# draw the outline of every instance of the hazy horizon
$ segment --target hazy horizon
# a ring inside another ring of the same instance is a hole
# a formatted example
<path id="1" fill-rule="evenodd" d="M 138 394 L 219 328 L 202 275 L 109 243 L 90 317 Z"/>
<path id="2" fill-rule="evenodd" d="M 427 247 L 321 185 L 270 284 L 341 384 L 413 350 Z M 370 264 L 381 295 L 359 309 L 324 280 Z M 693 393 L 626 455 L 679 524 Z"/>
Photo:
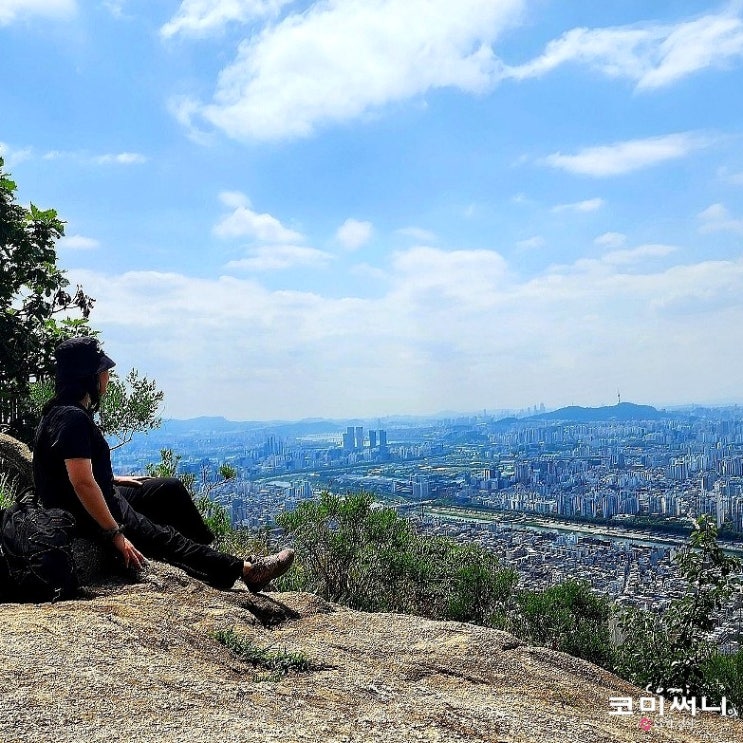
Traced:
<path id="1" fill-rule="evenodd" d="M 525 417 L 538 414 L 530 411 L 534 405 L 516 409 L 447 410 L 441 410 L 430 413 L 412 414 L 404 412 L 362 416 L 311 416 L 300 418 L 236 419 L 221 415 L 205 415 L 186 417 L 163 417 L 163 421 L 184 421 L 204 419 L 218 419 L 233 423 L 285 423 L 290 424 L 312 422 L 342 423 L 356 421 L 380 421 L 402 419 L 440 420 L 449 418 L 496 417 L 514 415 Z M 673 411 L 691 408 L 702 408 L 716 410 L 742 406 L 742 402 L 701 403 L 697 402 L 660 405 L 649 403 L 640 403 L 628 400 L 624 400 L 620 402 L 643 407 L 649 406 L 661 411 Z M 570 407 L 589 409 L 609 408 L 618 404 L 614 401 L 605 405 L 587 406 L 572 403 L 565 406 L 555 407 L 545 406 L 545 412 L 552 412 Z"/>

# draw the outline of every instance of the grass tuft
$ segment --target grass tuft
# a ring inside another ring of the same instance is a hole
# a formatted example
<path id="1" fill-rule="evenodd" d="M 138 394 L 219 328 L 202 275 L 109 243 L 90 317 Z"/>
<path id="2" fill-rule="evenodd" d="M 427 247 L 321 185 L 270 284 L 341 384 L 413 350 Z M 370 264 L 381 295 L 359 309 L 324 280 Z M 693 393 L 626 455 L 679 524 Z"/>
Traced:
<path id="1" fill-rule="evenodd" d="M 214 638 L 242 660 L 252 665 L 256 672 L 253 676 L 254 682 L 265 681 L 277 682 L 290 673 L 301 673 L 320 669 L 303 653 L 284 650 L 275 650 L 270 647 L 261 648 L 250 640 L 237 634 L 233 629 L 215 631 Z"/>

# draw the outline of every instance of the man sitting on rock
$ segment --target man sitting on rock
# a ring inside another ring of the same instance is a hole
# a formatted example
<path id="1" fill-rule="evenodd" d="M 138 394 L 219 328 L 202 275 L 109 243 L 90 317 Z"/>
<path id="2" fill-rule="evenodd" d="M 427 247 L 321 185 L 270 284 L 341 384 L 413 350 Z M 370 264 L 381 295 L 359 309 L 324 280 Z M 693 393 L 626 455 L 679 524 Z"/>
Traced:
<path id="1" fill-rule="evenodd" d="M 241 577 L 250 591 L 258 592 L 289 569 L 294 559 L 294 550 L 287 549 L 265 558 L 250 557 L 245 560 L 216 550 L 208 546 L 214 538 L 182 484 L 176 478 L 116 478 L 113 473 L 109 446 L 93 418 L 109 382 L 109 371 L 115 364 L 101 349 L 96 339 L 84 337 L 64 341 L 55 350 L 56 365 L 55 395 L 45 406 L 35 439 L 33 465 L 35 491 L 42 506 L 66 509 L 75 516 L 80 537 L 106 540 L 119 553 L 127 567 L 140 570 L 147 564 L 145 556 L 166 561 L 215 587 L 227 590 Z"/>

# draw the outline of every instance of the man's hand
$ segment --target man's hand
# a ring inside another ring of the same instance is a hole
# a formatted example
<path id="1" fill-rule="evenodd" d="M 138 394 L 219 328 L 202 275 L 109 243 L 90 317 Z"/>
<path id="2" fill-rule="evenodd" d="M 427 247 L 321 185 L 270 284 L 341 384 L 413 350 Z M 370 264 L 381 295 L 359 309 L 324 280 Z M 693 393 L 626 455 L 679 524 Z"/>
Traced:
<path id="1" fill-rule="evenodd" d="M 127 487 L 140 487 L 146 481 L 153 478 L 147 476 L 118 476 L 113 478 L 116 485 Z"/>
<path id="2" fill-rule="evenodd" d="M 143 570 L 148 563 L 147 559 L 142 554 L 121 532 L 113 538 L 113 544 L 123 557 L 126 568 L 130 567 L 136 570 Z"/>

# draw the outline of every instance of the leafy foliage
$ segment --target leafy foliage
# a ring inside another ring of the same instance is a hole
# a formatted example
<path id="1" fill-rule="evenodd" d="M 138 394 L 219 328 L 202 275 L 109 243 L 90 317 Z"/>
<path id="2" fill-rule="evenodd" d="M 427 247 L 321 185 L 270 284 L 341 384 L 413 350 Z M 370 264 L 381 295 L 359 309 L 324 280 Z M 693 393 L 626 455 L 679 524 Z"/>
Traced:
<path id="1" fill-rule="evenodd" d="M 160 449 L 160 462 L 147 464 L 145 468 L 146 474 L 153 477 L 157 477 L 170 478 L 178 476 L 190 492 L 192 491 L 194 479 L 193 475 L 177 475 L 178 466 L 182 457 L 174 453 L 173 449 Z"/>
<path id="2" fill-rule="evenodd" d="M 64 225 L 53 209 L 43 210 L 32 204 L 26 209 L 15 202 L 16 184 L 4 170 L 4 161 L 0 157 L 0 339 L 0 419 L 10 434 L 27 442 L 31 439 L 35 423 L 28 401 L 30 383 L 35 379 L 49 376 L 53 368 L 53 350 L 64 338 L 91 334 L 87 322 L 94 300 L 85 294 L 79 285 L 74 293 L 67 292 L 69 282 L 57 265 L 55 243 L 64 233 Z M 69 316 L 69 312 L 79 312 L 80 317 Z"/>
<path id="3" fill-rule="evenodd" d="M 162 391 L 157 389 L 155 381 L 139 375 L 138 369 L 131 369 L 124 380 L 112 373 L 107 391 L 101 401 L 100 412 L 101 428 L 105 434 L 119 440 L 111 448 L 116 449 L 131 441 L 135 433 L 152 430 L 161 426 L 161 419 L 158 414 L 164 395 Z"/>
<path id="4" fill-rule="evenodd" d="M 12 505 L 15 501 L 15 484 L 10 474 L 6 472 L 0 472 L 0 509 L 4 509 Z"/>
<path id="5" fill-rule="evenodd" d="M 432 617 L 487 623 L 509 603 L 516 578 L 514 571 L 504 569 L 493 554 L 472 545 L 463 546 L 447 539 L 420 537 L 392 508 L 374 508 L 372 495 L 362 493 L 340 497 L 324 492 L 318 501 L 302 503 L 295 511 L 280 514 L 275 521 L 292 536 L 297 555 L 297 568 L 280 579 L 279 585 L 284 589 L 309 590 L 357 609 L 369 611 L 400 611 Z"/>
<path id="6" fill-rule="evenodd" d="M 162 421 L 158 414 L 164 395 L 156 386 L 156 382 L 145 377 L 141 377 L 136 369 L 131 369 L 123 380 L 112 370 L 107 393 L 102 397 L 98 416 L 101 430 L 107 436 L 118 440 L 110 448 L 116 449 L 131 441 L 135 433 L 144 432 L 158 428 Z M 29 388 L 30 408 L 39 416 L 44 404 L 54 395 L 54 383 L 50 378 L 32 383 Z"/>
<path id="7" fill-rule="evenodd" d="M 508 630 L 525 640 L 580 657 L 614 671 L 641 686 L 688 688 L 719 697 L 724 690 L 731 701 L 741 686 L 740 659 L 714 655 L 705 639 L 714 623 L 713 615 L 729 597 L 740 563 L 719 549 L 715 527 L 705 517 L 698 521 L 687 548 L 676 558 L 688 585 L 687 594 L 662 615 L 635 610 L 624 611 L 619 620 L 626 637 L 619 650 L 612 645 L 610 627 L 615 619 L 612 601 L 593 592 L 586 581 L 569 580 L 542 591 L 517 590 L 515 571 L 504 569 L 493 554 L 474 545 L 461 545 L 446 539 L 421 537 L 392 509 L 374 507 L 372 495 L 356 494 L 343 497 L 323 493 L 318 501 L 302 503 L 295 511 L 280 514 L 275 521 L 290 534 L 298 554 L 294 569 L 277 581 L 281 590 L 308 590 L 355 608 L 370 611 L 398 611 L 438 618 L 473 622 Z"/>
<path id="8" fill-rule="evenodd" d="M 702 670 L 704 681 L 704 689 L 709 697 L 719 701 L 720 697 L 725 696 L 728 701 L 740 714 L 743 709 L 743 649 L 739 649 L 736 653 L 727 655 L 719 652 L 714 652 L 705 660 Z"/>
<path id="9" fill-rule="evenodd" d="M 626 611 L 619 621 L 626 638 L 619 649 L 617 667 L 619 674 L 640 686 L 652 685 L 657 688 L 687 688 L 693 693 L 703 692 L 708 685 L 704 671 L 715 652 L 706 638 L 714 626 L 714 613 L 721 608 L 731 595 L 741 567 L 740 559 L 724 554 L 717 541 L 717 529 L 708 516 L 704 515 L 697 519 L 688 544 L 677 556 L 676 560 L 687 583 L 685 596 L 673 601 L 662 615 L 634 609 Z"/>
<path id="10" fill-rule="evenodd" d="M 518 610 L 514 619 L 513 628 L 516 634 L 532 642 L 588 660 L 610 670 L 613 665 L 613 653 L 610 641 L 609 622 L 612 606 L 608 597 L 595 595 L 586 581 L 568 580 L 542 591 L 524 591 L 517 597 Z"/>

